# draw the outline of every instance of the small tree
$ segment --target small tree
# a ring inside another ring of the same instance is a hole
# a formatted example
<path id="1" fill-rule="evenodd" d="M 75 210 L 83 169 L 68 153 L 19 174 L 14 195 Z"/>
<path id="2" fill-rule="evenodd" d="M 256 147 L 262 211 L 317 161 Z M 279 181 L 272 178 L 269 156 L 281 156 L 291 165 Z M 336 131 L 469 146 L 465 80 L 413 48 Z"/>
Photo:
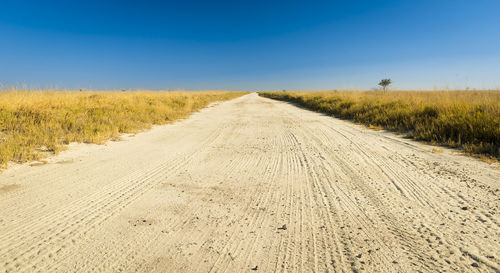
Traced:
<path id="1" fill-rule="evenodd" d="M 385 91 L 386 91 L 388 86 L 392 83 L 391 79 L 387 78 L 388 79 L 383 79 L 377 84 L 380 85 L 383 89 Z"/>

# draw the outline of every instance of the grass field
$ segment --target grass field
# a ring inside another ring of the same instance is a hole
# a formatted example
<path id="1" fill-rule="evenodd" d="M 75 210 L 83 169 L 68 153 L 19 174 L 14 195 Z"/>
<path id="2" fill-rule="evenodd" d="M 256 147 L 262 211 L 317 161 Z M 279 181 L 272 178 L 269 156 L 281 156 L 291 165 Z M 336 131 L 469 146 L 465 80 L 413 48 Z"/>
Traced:
<path id="1" fill-rule="evenodd" d="M 48 154 L 55 153 L 63 149 L 65 144 L 72 142 L 101 143 L 114 138 L 123 133 L 131 133 L 146 129 L 156 124 L 165 124 L 183 118 L 215 101 L 222 101 L 232 99 L 245 94 L 244 92 L 157 92 L 147 91 L 125 92 L 86 92 L 64 91 L 6 91 L 0 93 L 0 167 L 4 167 L 9 161 L 22 162 L 39 159 Z"/>
<path id="2" fill-rule="evenodd" d="M 500 91 L 391 91 L 387 92 L 377 91 L 330 91 L 326 92 L 260 92 L 260 96 L 297 103 L 307 108 L 341 118 L 349 119 L 368 126 L 374 126 L 403 133 L 412 138 L 450 147 L 460 148 L 467 153 L 490 158 L 500 158 Z"/>

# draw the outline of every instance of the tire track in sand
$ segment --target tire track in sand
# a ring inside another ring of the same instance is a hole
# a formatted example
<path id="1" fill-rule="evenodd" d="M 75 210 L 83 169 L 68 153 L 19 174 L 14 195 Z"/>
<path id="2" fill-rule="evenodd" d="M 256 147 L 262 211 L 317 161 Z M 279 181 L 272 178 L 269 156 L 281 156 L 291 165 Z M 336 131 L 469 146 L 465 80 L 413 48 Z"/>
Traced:
<path id="1" fill-rule="evenodd" d="M 51 163 L 38 167 L 20 166 L 0 173 L 0 186 L 18 184 L 15 189 L 0 194 L 0 272 L 250 272 L 254 269 L 263 272 L 404 272 L 462 271 L 499 272 L 500 204 L 498 179 L 500 171 L 471 158 L 432 153 L 430 147 L 383 132 L 377 132 L 285 103 L 262 98 L 253 94 L 203 110 L 178 124 L 159 127 L 124 141 L 66 151 Z M 61 166 L 58 161 L 73 162 Z"/>

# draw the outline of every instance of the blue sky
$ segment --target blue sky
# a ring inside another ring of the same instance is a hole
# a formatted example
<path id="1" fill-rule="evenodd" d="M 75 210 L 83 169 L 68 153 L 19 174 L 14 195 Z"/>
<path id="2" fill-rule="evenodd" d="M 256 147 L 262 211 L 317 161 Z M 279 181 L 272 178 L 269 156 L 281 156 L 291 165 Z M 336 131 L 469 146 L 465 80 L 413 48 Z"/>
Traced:
<path id="1" fill-rule="evenodd" d="M 330 89 L 372 89 L 382 77 L 391 77 L 397 89 L 470 88 L 500 88 L 500 0 L 432 0 L 272 1 L 181 1 L 23 1 L 0 0 L 0 82 L 4 86 L 24 84 L 33 88 L 55 87 L 73 89 L 85 88 L 98 89 L 184 89 L 268 90 L 285 89 L 319 90 Z"/>

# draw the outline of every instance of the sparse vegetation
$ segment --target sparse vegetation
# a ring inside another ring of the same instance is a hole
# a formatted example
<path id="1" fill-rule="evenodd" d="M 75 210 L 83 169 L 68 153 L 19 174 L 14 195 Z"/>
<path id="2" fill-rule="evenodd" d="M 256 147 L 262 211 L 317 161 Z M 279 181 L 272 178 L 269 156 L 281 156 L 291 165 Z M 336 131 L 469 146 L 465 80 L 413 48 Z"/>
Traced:
<path id="1" fill-rule="evenodd" d="M 388 86 L 392 83 L 391 79 L 387 78 L 385 79 L 383 79 L 377 84 L 382 87 L 383 91 L 387 91 Z"/>
<path id="2" fill-rule="evenodd" d="M 154 92 L 150 91 L 120 92 L 24 91 L 6 91 L 0 93 L 0 167 L 4 167 L 9 161 L 22 162 L 39 159 L 48 153 L 56 153 L 64 148 L 64 144 L 72 142 L 101 143 L 118 136 L 123 133 L 131 133 L 146 129 L 156 124 L 164 124 L 183 118 L 215 101 L 229 100 L 245 94 L 245 92 Z"/>
<path id="3" fill-rule="evenodd" d="M 482 156 L 500 158 L 500 91 L 392 91 L 388 92 L 378 91 L 332 91 L 330 92 L 263 92 L 258 94 L 265 97 L 297 103 L 313 110 L 333 115 L 340 118 L 350 119 L 368 126 L 380 126 L 386 129 L 403 133 L 412 138 L 446 146 L 459 148 L 468 153 Z"/>

